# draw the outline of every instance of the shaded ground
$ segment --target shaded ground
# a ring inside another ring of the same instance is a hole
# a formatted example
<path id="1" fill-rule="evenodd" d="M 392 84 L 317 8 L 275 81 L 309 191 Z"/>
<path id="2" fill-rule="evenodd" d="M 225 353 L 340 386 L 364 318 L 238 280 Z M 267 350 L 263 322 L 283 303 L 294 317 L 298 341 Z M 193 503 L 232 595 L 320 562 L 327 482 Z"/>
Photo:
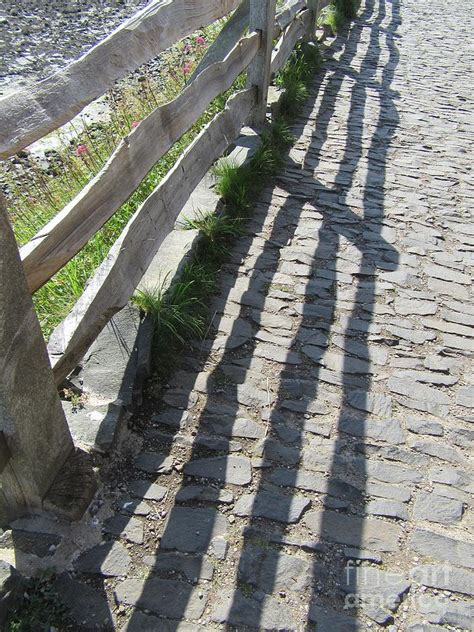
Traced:
<path id="1" fill-rule="evenodd" d="M 469 114 L 470 14 L 464 3 L 367 0 L 349 33 L 337 39 L 294 130 L 298 140 L 287 159 L 283 175 L 255 201 L 254 215 L 221 275 L 220 292 L 211 308 L 214 327 L 206 341 L 191 348 L 169 385 L 160 409 L 149 403 L 139 418 L 146 431 L 131 434 L 127 446 L 135 453 L 131 480 L 118 477 L 111 495 L 120 511 L 104 524 L 110 541 L 86 552 L 74 563 L 82 585 L 64 577 L 58 585 L 85 623 L 82 629 L 112 628 L 132 631 L 285 630 L 351 631 L 381 628 L 427 632 L 446 629 L 472 630 L 474 549 L 471 511 L 473 391 L 471 365 L 474 306 L 470 292 L 474 233 L 467 210 L 473 196 L 470 151 L 473 135 Z"/>

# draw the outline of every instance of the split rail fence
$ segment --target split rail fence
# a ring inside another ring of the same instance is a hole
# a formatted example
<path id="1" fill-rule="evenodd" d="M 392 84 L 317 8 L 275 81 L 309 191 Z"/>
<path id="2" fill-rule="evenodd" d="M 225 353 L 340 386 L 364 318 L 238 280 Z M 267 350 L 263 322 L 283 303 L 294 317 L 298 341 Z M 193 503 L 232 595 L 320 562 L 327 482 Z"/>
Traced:
<path id="1" fill-rule="evenodd" d="M 169 234 L 190 195 L 212 165 L 235 140 L 246 122 L 262 123 L 266 116 L 268 87 L 272 76 L 282 67 L 301 38 L 312 39 L 318 14 L 326 0 L 289 0 L 277 14 L 274 0 L 154 0 L 81 58 L 33 87 L 0 100 L 0 159 L 6 159 L 71 120 L 76 114 L 132 71 L 196 30 L 234 12 L 213 46 L 179 96 L 154 110 L 122 140 L 101 170 L 74 199 L 19 251 L 7 215 L 3 199 L 0 204 L 0 522 L 42 506 L 42 500 L 74 448 L 56 388 L 75 367 L 111 317 L 125 306 L 165 237 Z M 224 110 L 207 124 L 148 198 L 139 207 L 88 284 L 81 298 L 45 344 L 30 296 L 71 260 L 132 194 L 153 166 L 200 117 L 214 98 L 229 89 L 240 74 L 247 71 L 247 87 L 230 97 Z"/>

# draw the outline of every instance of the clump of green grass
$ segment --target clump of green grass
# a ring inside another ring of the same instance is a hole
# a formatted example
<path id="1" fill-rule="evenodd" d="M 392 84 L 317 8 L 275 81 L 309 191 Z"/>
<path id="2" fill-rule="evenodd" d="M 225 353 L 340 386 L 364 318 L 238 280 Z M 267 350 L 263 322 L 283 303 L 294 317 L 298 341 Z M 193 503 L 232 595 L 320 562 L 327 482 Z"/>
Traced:
<path id="1" fill-rule="evenodd" d="M 19 604 L 9 616 L 5 628 L 5 632 L 48 632 L 54 628 L 63 631 L 72 629 L 68 616 L 68 610 L 53 587 L 53 573 L 45 572 L 39 577 L 28 580 L 24 588 L 23 597 Z"/>
<path id="2" fill-rule="evenodd" d="M 309 43 L 305 43 L 298 46 L 292 54 L 287 63 L 279 74 L 276 80 L 277 85 L 285 90 L 279 102 L 280 115 L 287 120 L 291 120 L 298 112 L 306 100 L 308 95 L 308 85 L 315 72 L 321 67 L 322 61 L 322 57 L 317 45 Z"/>
<path id="3" fill-rule="evenodd" d="M 333 0 L 321 13 L 319 20 L 320 25 L 327 25 L 331 30 L 333 34 L 337 33 L 345 26 L 348 21 L 353 19 L 356 17 L 360 4 L 360 0 Z"/>
<path id="4" fill-rule="evenodd" d="M 242 231 L 240 218 L 233 218 L 226 215 L 209 212 L 206 213 L 199 211 L 194 218 L 185 217 L 183 220 L 183 227 L 188 230 L 200 230 L 203 241 L 200 247 L 206 250 L 206 253 L 216 260 L 220 260 L 225 257 L 228 252 L 228 248 L 233 239 L 241 235 Z"/>

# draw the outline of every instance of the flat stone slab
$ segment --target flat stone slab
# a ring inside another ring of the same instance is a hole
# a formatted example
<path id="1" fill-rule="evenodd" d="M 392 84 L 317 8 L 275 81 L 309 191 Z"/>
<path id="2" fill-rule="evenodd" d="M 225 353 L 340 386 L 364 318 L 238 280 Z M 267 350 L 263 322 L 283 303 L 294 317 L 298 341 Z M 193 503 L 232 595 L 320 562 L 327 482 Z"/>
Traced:
<path id="1" fill-rule="evenodd" d="M 142 544 L 144 540 L 144 525 L 139 519 L 132 517 L 125 516 L 118 514 L 105 521 L 103 528 L 105 532 L 112 535 L 125 538 L 127 540 L 136 544 Z"/>
<path id="2" fill-rule="evenodd" d="M 229 624 L 235 626 L 247 626 L 254 628 L 257 621 L 260 630 L 270 630 L 276 632 L 285 632 L 296 629 L 296 622 L 289 607 L 285 604 L 272 597 L 265 597 L 259 600 L 253 597 L 244 596 L 239 590 L 234 591 L 221 591 L 211 613 L 211 621 L 222 624 Z"/>
<path id="3" fill-rule="evenodd" d="M 431 623 L 454 626 L 466 630 L 472 629 L 472 623 L 474 620 L 474 603 L 456 603 L 446 598 L 426 595 L 420 600 L 419 615 Z"/>
<path id="4" fill-rule="evenodd" d="M 311 562 L 300 557 L 286 554 L 273 549 L 265 549 L 257 546 L 247 545 L 241 554 L 239 562 L 239 580 L 253 586 L 267 594 L 283 590 L 302 591 L 310 586 L 312 579 L 312 566 Z"/>
<path id="5" fill-rule="evenodd" d="M 463 511 L 463 503 L 458 500 L 448 498 L 434 493 L 420 492 L 416 497 L 413 509 L 413 520 L 424 520 L 444 524 L 450 524 L 458 522 L 462 519 Z"/>
<path id="6" fill-rule="evenodd" d="M 370 439 L 377 441 L 384 441 L 390 444 L 395 445 L 400 444 L 404 442 L 404 434 L 400 422 L 395 419 L 387 419 L 383 421 L 369 420 L 367 419 L 362 421 L 345 417 L 339 421 L 339 431 L 355 436 Z"/>
<path id="7" fill-rule="evenodd" d="M 211 487 L 207 487 L 200 485 L 188 485 L 181 488 L 176 495 L 176 502 L 186 502 L 194 500 L 208 502 L 214 502 L 226 504 L 232 503 L 234 499 L 232 492 Z"/>
<path id="8" fill-rule="evenodd" d="M 165 617 L 175 619 L 187 618 L 192 619 L 199 619 L 203 613 L 207 602 L 207 590 L 201 587 L 195 589 L 189 583 L 152 577 L 145 579 L 127 579 L 117 586 L 114 592 L 117 602 L 147 610 L 152 613 Z"/>
<path id="9" fill-rule="evenodd" d="M 202 632 L 202 625 L 186 622 L 179 622 L 175 620 L 166 619 L 141 612 L 137 610 L 132 613 L 132 615 L 128 622 L 121 628 L 120 632 Z"/>
<path id="10" fill-rule="evenodd" d="M 227 527 L 227 521 L 225 517 L 216 510 L 208 508 L 190 508 L 179 506 L 175 506 L 171 511 L 168 516 L 161 542 L 161 547 L 165 549 L 174 549 L 183 552 L 192 553 L 205 552 L 211 540 L 215 537 L 224 535 Z"/>
<path id="11" fill-rule="evenodd" d="M 411 570 L 410 575 L 413 581 L 437 589 L 460 593 L 472 596 L 474 595 L 474 572 L 468 570 L 445 564 L 426 564 L 418 566 Z"/>
<path id="12" fill-rule="evenodd" d="M 393 552 L 398 550 L 398 542 L 403 530 L 397 525 L 376 519 L 363 519 L 355 516 L 329 511 L 316 510 L 306 514 L 304 521 L 313 534 L 328 540 L 353 547 L 358 547 L 385 552 Z"/>
<path id="13" fill-rule="evenodd" d="M 160 551 L 155 555 L 149 555 L 144 558 L 144 563 L 151 568 L 153 572 L 159 575 L 171 575 L 182 574 L 186 580 L 196 583 L 198 579 L 211 580 L 213 576 L 214 567 L 207 559 L 200 556 L 195 556 L 172 551 Z"/>
<path id="14" fill-rule="evenodd" d="M 59 595 L 60 600 L 64 603 L 68 610 L 68 614 L 77 626 L 83 629 L 116 630 L 115 617 L 112 610 L 109 605 L 105 592 L 99 591 L 90 586 L 70 577 L 66 572 L 57 577 L 53 584 L 53 588 Z"/>
<path id="15" fill-rule="evenodd" d="M 130 563 L 130 556 L 126 548 L 118 542 L 107 542 L 95 546 L 82 554 L 75 563 L 75 567 L 77 571 L 85 574 L 95 574 L 104 576 L 119 577 L 126 576 Z"/>
<path id="16" fill-rule="evenodd" d="M 308 617 L 310 621 L 316 624 L 318 630 L 332 632 L 359 632 L 360 628 L 360 623 L 356 617 L 345 614 L 329 608 L 315 605 L 312 605 L 309 610 Z"/>
<path id="17" fill-rule="evenodd" d="M 431 558 L 449 562 L 453 564 L 469 568 L 474 570 L 474 544 L 419 528 L 417 528 L 411 535 L 408 542 L 409 547 L 421 554 Z"/>
<path id="18" fill-rule="evenodd" d="M 242 496 L 235 505 L 234 513 L 239 516 L 251 516 L 255 518 L 259 517 L 286 523 L 294 523 L 298 521 L 304 510 L 310 505 L 310 500 L 303 497 L 289 496 L 267 491 L 263 491 L 257 494 L 247 494 Z"/>
<path id="19" fill-rule="evenodd" d="M 135 497 L 147 500 L 160 501 L 164 499 L 168 492 L 166 487 L 144 480 L 136 480 L 129 483 L 128 487 L 131 495 Z"/>
<path id="20" fill-rule="evenodd" d="M 184 470 L 185 474 L 198 477 L 214 479 L 231 484 L 240 485 L 246 485 L 251 481 L 252 475 L 252 469 L 250 459 L 246 457 L 236 456 L 226 456 L 224 457 L 217 457 L 194 460 L 186 464 Z"/>
<path id="21" fill-rule="evenodd" d="M 173 465 L 173 460 L 171 456 L 153 452 L 143 452 L 136 457 L 135 462 L 135 466 L 142 471 L 149 473 L 160 473 L 165 474 L 171 472 Z"/>

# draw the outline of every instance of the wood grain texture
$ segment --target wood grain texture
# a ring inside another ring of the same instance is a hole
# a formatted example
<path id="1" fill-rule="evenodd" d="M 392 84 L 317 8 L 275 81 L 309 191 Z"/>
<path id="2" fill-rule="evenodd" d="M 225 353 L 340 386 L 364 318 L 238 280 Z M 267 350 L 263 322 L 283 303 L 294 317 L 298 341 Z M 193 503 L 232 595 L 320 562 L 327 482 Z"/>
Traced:
<path id="1" fill-rule="evenodd" d="M 214 162 L 237 136 L 255 104 L 256 92 L 253 87 L 236 94 L 229 100 L 225 110 L 216 116 L 203 130 L 160 184 L 136 212 L 111 250 L 107 258 L 98 269 L 71 312 L 52 334 L 48 347 L 56 381 L 60 384 L 70 371 L 74 369 L 90 345 L 111 317 L 126 304 L 163 240 L 172 229 L 179 213 L 192 192 Z"/>
<path id="2" fill-rule="evenodd" d="M 195 70 L 189 79 L 189 83 L 210 65 L 216 62 L 221 61 L 225 58 L 237 43 L 244 33 L 249 23 L 249 12 L 250 0 L 242 0 L 241 4 L 228 20 L 219 33 L 216 39 L 208 49 Z"/>
<path id="3" fill-rule="evenodd" d="M 276 35 L 277 36 L 291 23 L 298 13 L 306 7 L 306 0 L 291 0 L 284 5 L 284 7 L 278 13 L 276 17 L 276 24 L 278 28 Z"/>
<path id="4" fill-rule="evenodd" d="M 277 73 L 287 60 L 292 52 L 298 40 L 305 36 L 311 21 L 311 11 L 308 9 L 302 11 L 287 28 L 280 38 L 272 54 L 271 69 L 272 74 Z"/>
<path id="5" fill-rule="evenodd" d="M 195 122 L 214 98 L 229 88 L 235 79 L 251 62 L 259 48 L 260 36 L 255 33 L 238 42 L 224 60 L 208 66 L 176 99 L 156 109 L 146 118 L 123 140 L 102 169 L 81 192 L 32 239 L 20 250 L 30 291 L 34 292 L 81 250 L 88 241 L 134 191 L 152 167 Z"/>
<path id="6" fill-rule="evenodd" d="M 196 30 L 224 16 L 237 7 L 241 0 L 155 0 L 123 24 L 104 40 L 66 68 L 45 79 L 34 86 L 23 89 L 0 100 L 0 158 L 7 158 L 70 120 L 87 105 L 111 87 L 114 83 L 176 42 Z"/>
<path id="7" fill-rule="evenodd" d="M 273 41 L 273 33 L 275 22 L 276 0 L 250 0 L 249 27 L 250 32 L 259 31 L 262 37 L 261 47 L 249 68 L 247 81 L 249 86 L 257 86 L 257 101 L 253 117 L 254 124 L 260 125 L 265 122 L 267 106 L 267 99 L 271 73 L 270 70 Z"/>

